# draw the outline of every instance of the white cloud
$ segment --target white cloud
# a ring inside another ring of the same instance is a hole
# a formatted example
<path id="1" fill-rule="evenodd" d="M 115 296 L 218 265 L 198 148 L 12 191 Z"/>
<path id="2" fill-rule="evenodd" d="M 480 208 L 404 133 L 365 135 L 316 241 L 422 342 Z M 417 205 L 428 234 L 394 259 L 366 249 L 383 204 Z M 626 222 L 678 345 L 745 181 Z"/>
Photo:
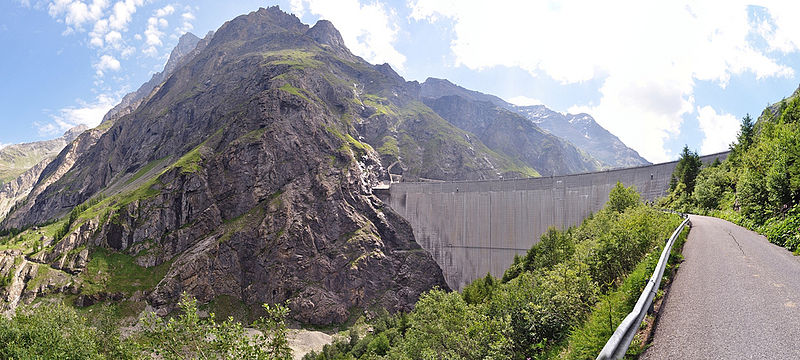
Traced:
<path id="1" fill-rule="evenodd" d="M 191 11 L 187 10 L 187 11 L 181 14 L 182 24 L 176 30 L 177 35 L 180 36 L 187 32 L 190 32 L 193 28 L 192 21 L 196 18 Z"/>
<path id="2" fill-rule="evenodd" d="M 173 6 L 168 5 L 153 12 L 153 17 L 148 18 L 147 27 L 144 33 L 144 40 L 147 47 L 143 49 L 143 53 L 150 56 L 158 56 L 158 51 L 157 47 L 161 47 L 163 45 L 162 38 L 165 32 L 161 31 L 169 26 L 168 22 L 164 17 L 168 16 L 174 13 L 175 10 Z"/>
<path id="3" fill-rule="evenodd" d="M 116 31 L 112 31 L 106 34 L 104 39 L 107 44 L 111 46 L 119 46 L 119 45 L 122 40 L 122 35 L 120 32 Z"/>
<path id="4" fill-rule="evenodd" d="M 108 0 L 93 0 L 91 3 L 78 0 L 55 0 L 48 5 L 48 12 L 53 18 L 57 18 L 62 21 L 68 26 L 68 30 L 82 29 L 82 26 L 86 23 L 90 23 L 96 21 L 102 17 L 104 11 L 109 5 Z"/>
<path id="5" fill-rule="evenodd" d="M 103 117 L 113 106 L 119 102 L 119 98 L 111 95 L 101 94 L 91 103 L 78 100 L 79 107 L 68 107 L 61 109 L 55 114 L 51 115 L 51 121 L 44 123 L 35 123 L 41 136 L 50 136 L 59 135 L 65 131 L 75 126 L 82 124 L 91 127 L 99 125 Z"/>
<path id="6" fill-rule="evenodd" d="M 651 161 L 668 160 L 674 155 L 665 149 L 665 141 L 679 134 L 683 117 L 695 110 L 694 90 L 696 81 L 712 81 L 724 88 L 732 76 L 748 72 L 759 78 L 794 76 L 793 70 L 773 59 L 771 53 L 753 47 L 750 40 L 753 35 L 764 34 L 771 47 L 783 51 L 798 51 L 800 47 L 800 24 L 793 16 L 800 7 L 792 2 L 763 2 L 772 18 L 766 24 L 752 22 L 747 2 L 736 0 L 723 3 L 687 0 L 652 2 L 629 0 L 611 2 L 587 0 L 558 3 L 541 1 L 511 0 L 500 6 L 488 6 L 480 0 L 409 0 L 412 20 L 434 22 L 445 18 L 453 22 L 454 38 L 450 46 L 457 65 L 478 69 L 502 66 L 522 68 L 535 76 L 546 75 L 565 84 L 596 80 L 601 81 L 599 102 L 595 104 L 578 104 L 569 110 L 590 113 L 606 128 Z"/>
<path id="7" fill-rule="evenodd" d="M 137 8 L 142 6 L 144 2 L 143 0 L 121 0 L 114 4 L 112 13 L 108 19 L 110 28 L 117 30 L 127 30 L 127 25 L 132 19 L 133 14 L 136 12 Z"/>
<path id="8" fill-rule="evenodd" d="M 698 114 L 697 118 L 701 129 L 705 136 L 701 145 L 700 150 L 701 154 L 709 154 L 724 151 L 728 149 L 730 144 L 735 140 L 737 132 L 739 129 L 739 121 L 735 116 L 725 113 L 718 114 L 711 106 L 697 107 Z"/>
<path id="9" fill-rule="evenodd" d="M 114 71 L 118 71 L 120 69 L 121 65 L 117 59 L 110 55 L 102 55 L 98 63 L 94 64 L 94 68 L 95 68 L 98 76 L 102 77 L 106 71 L 110 70 Z"/>
<path id="10" fill-rule="evenodd" d="M 373 63 L 388 63 L 393 67 L 401 71 L 404 67 L 406 57 L 396 50 L 393 45 L 397 38 L 399 27 L 396 23 L 396 13 L 379 1 L 375 1 L 369 4 L 363 5 L 357 0 L 342 0 L 338 1 L 316 0 L 291 0 L 291 10 L 302 17 L 306 12 L 317 15 L 332 22 L 340 32 L 348 48 L 355 54 L 360 56 Z"/>
<path id="11" fill-rule="evenodd" d="M 515 105 L 520 106 L 524 106 L 540 105 L 544 104 L 538 99 L 533 98 L 524 96 L 517 96 L 509 99 L 507 99 L 507 101 Z"/>

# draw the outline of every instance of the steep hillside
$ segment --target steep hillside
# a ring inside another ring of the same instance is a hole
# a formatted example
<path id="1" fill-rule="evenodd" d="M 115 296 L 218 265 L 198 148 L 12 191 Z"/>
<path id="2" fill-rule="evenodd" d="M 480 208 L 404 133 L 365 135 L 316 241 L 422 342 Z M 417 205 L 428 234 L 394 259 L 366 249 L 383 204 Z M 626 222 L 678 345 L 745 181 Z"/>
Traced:
<path id="1" fill-rule="evenodd" d="M 545 175 L 560 175 L 595 171 L 601 168 L 602 164 L 564 140 L 545 132 L 529 121 L 518 114 L 496 106 L 490 102 L 480 101 L 472 101 L 456 95 L 435 98 L 427 98 L 423 101 L 442 117 L 458 127 L 474 134 L 491 149 L 518 159 Z"/>
<path id="2" fill-rule="evenodd" d="M 70 289 L 82 299 L 122 298 L 132 302 L 145 300 L 162 314 L 170 310 L 184 290 L 206 303 L 229 298 L 247 305 L 288 301 L 295 320 L 319 324 L 341 323 L 362 309 L 409 309 L 422 291 L 445 284 L 434 260 L 415 243 L 409 225 L 371 194 L 371 186 L 387 176 L 380 159 L 402 161 L 407 176 L 442 178 L 491 178 L 504 175 L 523 176 L 534 170 L 487 149 L 477 138 L 447 123 L 414 97 L 417 84 L 405 82 L 386 65 L 373 66 L 350 54 L 331 24 L 323 20 L 311 28 L 273 6 L 229 21 L 214 34 L 207 46 L 174 71 L 133 111 L 88 134 L 98 139 L 79 151 L 62 152 L 63 157 L 75 156 L 74 165 L 45 169 L 45 173 L 64 173 L 51 183 L 41 180 L 25 205 L 8 216 L 3 227 L 22 227 L 66 217 L 36 233 L 23 233 L 6 244 L 74 282 Z M 142 272 L 158 278 L 127 283 L 121 277 Z M 95 266 L 115 260 L 125 263 L 123 272 Z M 44 237 L 40 247 L 31 246 L 31 234 Z M 34 276 L 23 289 L 45 281 Z M 24 299 L 40 296 L 22 291 Z M 52 227 L 64 227 L 64 236 Z"/>
<path id="3" fill-rule="evenodd" d="M 600 162 L 602 168 L 618 168 L 650 164 L 634 150 L 627 147 L 615 136 L 594 121 L 589 114 L 563 114 L 553 111 L 542 105 L 530 106 L 517 106 L 509 103 L 496 96 L 481 93 L 463 88 L 443 79 L 429 78 L 422 85 L 421 97 L 434 99 L 445 96 L 453 95 L 473 101 L 490 103 L 500 108 L 519 114 L 535 124 L 536 130 L 541 129 L 566 141 Z M 542 157 L 553 163 L 560 163 L 561 159 L 549 157 Z M 510 152 L 510 156 L 519 156 Z"/>
<path id="4" fill-rule="evenodd" d="M 559 175 L 595 171 L 603 167 L 602 164 L 568 142 L 544 131 L 535 124 L 517 113 L 509 110 L 502 106 L 505 102 L 494 96 L 466 90 L 445 80 L 429 79 L 421 87 L 420 95 L 425 103 L 446 120 L 463 130 L 474 134 L 491 149 L 519 160 L 545 175 Z"/>
<path id="5" fill-rule="evenodd" d="M 597 123 L 592 116 L 584 113 L 576 114 L 564 114 L 553 111 L 542 105 L 528 106 L 517 106 L 511 105 L 510 109 L 516 111 L 547 131 L 572 143 L 603 163 L 606 168 L 619 168 L 632 167 L 650 164 L 647 160 L 643 158 L 634 150 L 626 146 L 621 140 Z"/>
<path id="6" fill-rule="evenodd" d="M 79 125 L 67 131 L 60 137 L 55 139 L 28 143 L 10 145 L 0 149 L 0 185 L 8 182 L 16 178 L 29 169 L 47 158 L 52 158 L 70 142 L 75 139 L 78 135 L 87 129 L 84 125 Z"/>
<path id="7" fill-rule="evenodd" d="M 182 64 L 192 59 L 194 56 L 205 48 L 213 35 L 213 32 L 209 32 L 202 40 L 191 33 L 187 33 L 180 37 L 178 43 L 171 53 L 163 70 L 152 75 L 151 79 L 139 87 L 136 91 L 126 94 L 118 105 L 111 109 L 103 118 L 103 125 L 107 125 L 110 121 L 133 112 L 153 91 L 158 86 Z"/>
<path id="8" fill-rule="evenodd" d="M 56 154 L 80 134 L 87 129 L 85 125 L 79 125 L 67 131 L 63 136 L 56 139 L 31 143 L 11 145 L 0 150 L 0 167 L 3 178 L 0 182 L 0 222 L 4 219 L 7 213 L 20 201 L 26 198 L 38 181 L 41 174 L 49 163 L 55 158 Z M 38 161 L 32 165 L 28 165 L 32 162 Z"/>

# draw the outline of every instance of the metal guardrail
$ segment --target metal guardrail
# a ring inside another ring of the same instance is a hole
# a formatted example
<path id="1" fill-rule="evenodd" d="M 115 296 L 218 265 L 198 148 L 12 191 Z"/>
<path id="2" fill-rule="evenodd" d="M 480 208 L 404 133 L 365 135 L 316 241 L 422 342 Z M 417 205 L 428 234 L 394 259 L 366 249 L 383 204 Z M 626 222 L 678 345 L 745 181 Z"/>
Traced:
<path id="1" fill-rule="evenodd" d="M 596 360 L 619 359 L 623 358 L 627 351 L 645 316 L 648 312 L 650 308 L 655 295 L 658 291 L 673 244 L 690 219 L 686 214 L 678 213 L 686 219 L 677 227 L 665 245 L 653 274 L 638 300 L 632 311 L 623 320 L 609 339 L 598 356 Z"/>

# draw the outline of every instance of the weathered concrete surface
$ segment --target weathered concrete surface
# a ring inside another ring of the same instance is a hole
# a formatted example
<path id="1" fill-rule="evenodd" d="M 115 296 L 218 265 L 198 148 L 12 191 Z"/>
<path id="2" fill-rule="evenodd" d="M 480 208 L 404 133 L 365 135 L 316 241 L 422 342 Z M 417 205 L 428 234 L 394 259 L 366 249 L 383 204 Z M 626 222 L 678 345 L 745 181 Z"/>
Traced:
<path id="1" fill-rule="evenodd" d="M 641 359 L 800 359 L 800 339 L 797 335 L 800 324 L 800 260 L 784 248 L 770 243 L 763 236 L 723 220 L 709 217 L 691 216 L 692 230 L 682 252 L 685 258 L 661 308 L 652 345 Z"/>
<path id="2" fill-rule="evenodd" d="M 666 194 L 671 176 L 677 161 L 640 167 L 554 177 L 508 180 L 454 182 L 393 183 L 388 191 L 377 192 L 389 206 L 410 222 L 417 242 L 430 252 L 443 271 L 448 285 L 453 289 L 459 290 L 476 278 L 485 276 L 487 272 L 499 277 L 509 267 L 515 254 L 524 254 L 550 226 L 561 228 L 577 225 L 588 216 L 602 208 L 608 199 L 609 193 L 618 180 L 627 186 L 635 185 L 644 200 L 653 200 Z M 704 162 L 712 162 L 716 157 L 724 161 L 728 152 L 701 157 Z"/>

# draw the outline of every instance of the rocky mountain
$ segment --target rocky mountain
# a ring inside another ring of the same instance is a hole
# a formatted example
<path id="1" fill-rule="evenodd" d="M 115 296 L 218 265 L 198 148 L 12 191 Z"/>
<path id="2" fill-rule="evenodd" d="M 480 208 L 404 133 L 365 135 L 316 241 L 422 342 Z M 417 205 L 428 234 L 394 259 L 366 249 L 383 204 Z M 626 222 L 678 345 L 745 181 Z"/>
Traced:
<path id="1" fill-rule="evenodd" d="M 72 144 L 62 153 L 56 152 L 0 189 L 0 220 L 2 220 L 16 203 L 32 193 L 32 202 L 24 202 L 22 212 L 29 210 L 35 203 L 36 197 L 51 184 L 56 181 L 71 168 L 80 152 L 93 146 L 98 138 L 112 125 L 113 121 L 134 111 L 143 101 L 147 100 L 157 87 L 182 64 L 191 59 L 207 45 L 214 33 L 210 31 L 203 40 L 190 33 L 183 34 L 172 52 L 163 70 L 153 75 L 150 80 L 139 87 L 136 91 L 126 94 L 118 105 L 108 111 L 100 125 L 78 139 L 79 134 L 88 128 L 82 125 L 67 132 L 64 137 L 69 134 L 69 142 L 77 138 L 76 144 Z M 43 180 L 37 183 L 42 172 L 45 176 Z M 31 151 L 28 149 L 22 149 L 21 153 Z M 20 225 L 12 220 L 10 224 Z M 36 154 L 35 150 L 30 153 Z"/>
<path id="2" fill-rule="evenodd" d="M 427 88 L 428 81 L 422 85 L 424 103 L 445 119 L 454 125 L 475 135 L 492 150 L 508 155 L 521 161 L 544 175 L 557 175 L 595 171 L 602 168 L 602 164 L 566 141 L 542 130 L 538 126 L 519 114 L 508 110 L 482 98 L 460 95 L 440 95 L 448 91 L 438 92 Z"/>
<path id="3" fill-rule="evenodd" d="M 32 167 L 43 161 L 44 159 L 53 157 L 70 142 L 75 139 L 78 135 L 87 129 L 85 125 L 80 125 L 66 131 L 61 137 L 54 139 L 28 143 L 8 145 L 0 150 L 0 185 L 1 185 L 14 179 Z"/>
<path id="4" fill-rule="evenodd" d="M 0 220 L 2 220 L 15 204 L 26 197 L 31 191 L 45 168 L 64 147 L 75 139 L 80 134 L 88 128 L 83 125 L 79 125 L 65 132 L 61 137 L 50 140 L 29 143 L 10 145 L 0 150 Z"/>
<path id="5" fill-rule="evenodd" d="M 383 164 L 394 163 L 407 177 L 450 179 L 490 178 L 536 174 L 521 162 L 490 150 L 473 135 L 451 125 L 419 100 L 419 84 L 406 82 L 386 65 L 371 65 L 349 53 L 332 24 L 322 21 L 311 28 L 275 7 L 246 14 L 224 24 L 195 55 L 188 56 L 147 96 L 96 129 L 83 134 L 48 166 L 24 204 L 7 216 L 2 228 L 36 226 L 7 241 L 6 258 L 22 255 L 39 266 L 36 271 L 0 265 L 0 275 L 15 274 L 5 295 L 25 301 L 57 291 L 72 292 L 82 305 L 105 299 L 148 305 L 162 314 L 171 310 L 183 290 L 205 303 L 234 302 L 246 306 L 287 301 L 295 319 L 304 323 L 327 324 L 344 322 L 354 314 L 381 308 L 393 311 L 411 307 L 420 293 L 435 286 L 446 287 L 441 271 L 429 255 L 417 245 L 409 224 L 370 193 L 373 185 L 389 176 Z"/>
<path id="6" fill-rule="evenodd" d="M 577 114 L 564 114 L 553 111 L 542 105 L 526 106 L 517 106 L 511 105 L 510 109 L 523 115 L 543 129 L 572 143 L 603 163 L 606 168 L 619 168 L 632 167 L 650 164 L 650 162 L 643 158 L 634 150 L 628 147 L 617 137 L 601 126 L 588 114 L 583 113 Z"/>
<path id="7" fill-rule="evenodd" d="M 141 103 L 146 98 L 152 93 L 155 88 L 163 83 L 166 78 L 174 72 L 180 65 L 189 60 L 205 48 L 213 35 L 213 32 L 209 32 L 202 40 L 190 32 L 187 32 L 179 38 L 178 44 L 172 51 L 164 68 L 161 72 L 153 74 L 150 80 L 139 87 L 136 91 L 126 94 L 118 105 L 111 109 L 103 118 L 103 123 L 107 123 L 115 119 L 128 114 L 136 109 Z"/>
<path id="8" fill-rule="evenodd" d="M 601 168 L 615 168 L 636 166 L 650 164 L 647 160 L 643 158 L 634 150 L 629 148 L 614 135 L 601 126 L 589 114 L 563 114 L 553 111 L 542 105 L 528 106 L 518 106 L 511 104 L 496 96 L 481 93 L 463 88 L 443 79 L 429 78 L 422 84 L 422 96 L 426 98 L 438 98 L 444 96 L 457 96 L 474 101 L 490 103 L 500 108 L 514 112 L 524 117 L 541 129 L 570 143 L 601 163 Z M 550 174 L 546 170 L 543 174 Z"/>

